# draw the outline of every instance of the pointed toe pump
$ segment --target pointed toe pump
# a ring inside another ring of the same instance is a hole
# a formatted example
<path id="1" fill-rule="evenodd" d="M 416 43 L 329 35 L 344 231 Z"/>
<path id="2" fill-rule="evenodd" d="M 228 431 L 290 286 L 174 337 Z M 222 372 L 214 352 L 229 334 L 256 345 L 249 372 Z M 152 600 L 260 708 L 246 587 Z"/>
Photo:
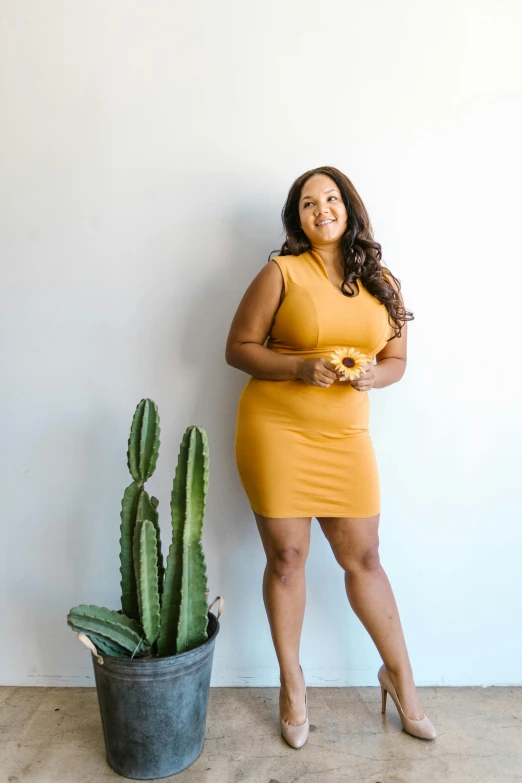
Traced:
<path id="1" fill-rule="evenodd" d="M 383 664 L 378 671 L 378 679 L 381 687 L 382 701 L 382 713 L 385 714 L 387 693 L 389 693 L 398 711 L 402 724 L 404 730 L 411 735 L 423 739 L 435 739 L 437 735 L 436 730 L 426 715 L 421 719 L 414 720 L 407 717 L 404 713 L 401 706 L 395 689 L 385 665 Z"/>
<path id="2" fill-rule="evenodd" d="M 280 721 L 281 733 L 286 742 L 292 747 L 299 748 L 303 746 L 308 738 L 309 732 L 309 722 L 307 701 L 306 686 L 305 688 L 305 699 L 306 717 L 303 723 L 295 725 L 287 723 L 280 714 Z"/>

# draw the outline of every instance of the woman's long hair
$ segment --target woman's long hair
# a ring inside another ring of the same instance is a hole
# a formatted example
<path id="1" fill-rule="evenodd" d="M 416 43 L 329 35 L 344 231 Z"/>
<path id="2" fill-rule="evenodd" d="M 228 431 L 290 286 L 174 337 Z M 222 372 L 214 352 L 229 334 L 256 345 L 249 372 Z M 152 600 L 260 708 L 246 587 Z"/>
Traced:
<path id="1" fill-rule="evenodd" d="M 341 290 L 346 297 L 354 296 L 355 292 L 350 287 L 359 277 L 366 289 L 382 303 L 388 311 L 391 321 L 398 331 L 389 339 L 401 336 L 401 329 L 405 321 L 414 320 L 414 315 L 402 305 L 399 295 L 387 280 L 383 272 L 395 281 L 400 290 L 400 283 L 388 269 L 381 264 L 381 245 L 374 240 L 372 227 L 365 206 L 349 178 L 335 167 L 324 166 L 309 170 L 296 179 L 291 187 L 281 215 L 287 237 L 278 255 L 299 255 L 311 249 L 311 243 L 301 227 L 298 207 L 303 186 L 310 177 L 316 174 L 324 174 L 334 180 L 340 192 L 348 214 L 347 227 L 339 242 L 342 252 L 344 279 Z"/>

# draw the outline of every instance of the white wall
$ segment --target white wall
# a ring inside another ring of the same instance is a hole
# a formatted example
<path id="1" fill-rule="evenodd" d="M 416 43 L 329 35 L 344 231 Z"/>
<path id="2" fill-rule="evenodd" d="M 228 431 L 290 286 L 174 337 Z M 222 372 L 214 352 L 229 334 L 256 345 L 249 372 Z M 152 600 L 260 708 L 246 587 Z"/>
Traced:
<path id="1" fill-rule="evenodd" d="M 151 396 L 159 406 L 163 431 L 159 466 L 148 488 L 159 497 L 165 547 L 169 540 L 169 495 L 181 434 L 190 423 L 206 427 L 211 443 L 211 482 L 204 536 L 211 599 L 220 593 L 227 601 L 215 652 L 212 685 L 278 685 L 278 670 L 261 593 L 265 555 L 233 462 L 233 440 L 237 397 L 248 376 L 225 365 L 223 344 L 241 293 L 283 238 L 279 214 L 292 180 L 310 167 L 329 163 L 348 173 L 366 203 L 385 262 L 402 282 L 406 304 L 417 317 L 409 326 L 409 367 L 400 384 L 371 392 L 371 426 L 381 474 L 381 559 L 395 591 L 417 685 L 521 684 L 521 545 L 520 264 L 522 67 L 519 42 L 522 6 L 508 0 L 370 1 L 223 3 L 119 0 L 0 0 L 1 119 L 2 399 L 1 684 L 93 685 L 91 657 L 66 624 L 68 608 L 83 602 L 119 608 L 119 509 L 127 483 L 126 446 L 133 410 L 142 396 Z M 346 600 L 341 572 L 315 520 L 307 569 L 308 599 L 300 655 L 308 685 L 377 685 L 378 652 Z"/>

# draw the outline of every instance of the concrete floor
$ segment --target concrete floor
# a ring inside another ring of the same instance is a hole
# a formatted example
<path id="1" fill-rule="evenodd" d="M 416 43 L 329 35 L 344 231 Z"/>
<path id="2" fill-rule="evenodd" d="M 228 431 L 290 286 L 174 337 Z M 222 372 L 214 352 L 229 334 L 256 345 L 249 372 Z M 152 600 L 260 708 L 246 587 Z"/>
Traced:
<path id="1" fill-rule="evenodd" d="M 307 688 L 311 729 L 308 741 L 302 749 L 289 748 L 278 731 L 278 688 L 212 688 L 210 692 L 205 744 L 202 754 L 190 768 L 165 780 L 180 783 L 334 783 L 340 781 L 354 783 L 509 783 L 522 780 L 522 687 L 498 687 L 418 688 L 421 704 L 440 734 L 434 741 L 419 740 L 403 732 L 394 703 L 388 698 L 386 717 L 381 714 L 380 688 Z M 0 688 L 0 783 L 93 783 L 111 780 L 125 780 L 107 766 L 95 688 L 5 687 Z"/>

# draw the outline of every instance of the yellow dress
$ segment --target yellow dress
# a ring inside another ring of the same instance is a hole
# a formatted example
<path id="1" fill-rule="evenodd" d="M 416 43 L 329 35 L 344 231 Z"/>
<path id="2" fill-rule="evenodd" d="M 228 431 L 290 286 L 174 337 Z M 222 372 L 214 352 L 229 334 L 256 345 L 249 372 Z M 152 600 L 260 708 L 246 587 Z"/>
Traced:
<path id="1" fill-rule="evenodd" d="M 300 380 L 263 380 L 251 377 L 240 395 L 236 423 L 235 454 L 239 475 L 252 509 L 261 515 L 274 518 L 293 517 L 369 517 L 380 512 L 380 492 L 378 467 L 369 430 L 370 401 L 368 392 L 356 391 L 349 382 L 334 381 L 328 388 L 310 385 Z M 386 309 L 358 280 L 359 294 L 348 298 L 331 283 L 320 255 L 315 251 L 308 251 L 298 256 L 277 256 L 272 259 L 280 267 L 284 281 L 284 299 L 276 314 L 267 347 L 280 353 L 298 355 L 307 358 L 329 355 L 336 348 L 353 347 L 373 358 L 385 345 L 394 332 Z"/>

